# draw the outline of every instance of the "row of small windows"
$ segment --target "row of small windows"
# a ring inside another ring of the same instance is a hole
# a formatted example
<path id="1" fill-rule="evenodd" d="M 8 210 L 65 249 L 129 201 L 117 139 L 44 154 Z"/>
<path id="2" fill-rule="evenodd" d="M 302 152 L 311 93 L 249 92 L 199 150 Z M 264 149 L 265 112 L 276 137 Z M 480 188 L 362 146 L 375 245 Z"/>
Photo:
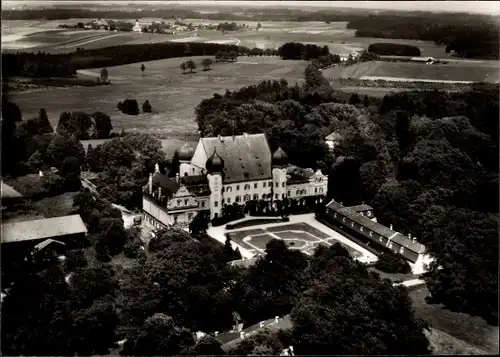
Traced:
<path id="1" fill-rule="evenodd" d="M 393 247 L 393 242 L 391 241 L 389 241 L 387 247 L 390 249 L 394 248 Z M 400 247 L 399 253 L 402 254 L 404 253 L 404 247 Z M 379 235 L 378 240 L 379 238 L 379 242 L 383 243 L 383 237 Z M 363 226 L 359 226 L 360 233 L 364 231 L 364 227 Z M 373 237 L 374 234 L 373 231 L 370 231 L 369 234 L 370 237 Z M 355 223 L 353 222 L 351 222 L 351 227 L 354 228 L 355 228 Z M 346 223 L 346 218 L 344 217 L 342 217 L 342 222 Z M 334 213 L 334 217 L 337 217 L 337 213 Z"/>
<path id="2" fill-rule="evenodd" d="M 268 181 L 270 182 L 263 182 L 262 184 L 262 188 L 271 187 L 272 187 L 272 181 Z M 222 189 L 222 192 L 232 192 L 232 187 L 230 186 L 227 187 Z M 243 186 L 243 190 L 249 190 L 251 189 L 251 185 L 250 184 L 246 184 Z M 254 190 L 258 188 L 258 183 L 254 183 L 253 186 Z M 240 190 L 240 185 L 236 185 L 235 188 L 236 192 Z M 281 183 L 282 187 L 285 187 L 285 182 Z M 279 183 L 276 183 L 276 187 L 279 187 Z"/>

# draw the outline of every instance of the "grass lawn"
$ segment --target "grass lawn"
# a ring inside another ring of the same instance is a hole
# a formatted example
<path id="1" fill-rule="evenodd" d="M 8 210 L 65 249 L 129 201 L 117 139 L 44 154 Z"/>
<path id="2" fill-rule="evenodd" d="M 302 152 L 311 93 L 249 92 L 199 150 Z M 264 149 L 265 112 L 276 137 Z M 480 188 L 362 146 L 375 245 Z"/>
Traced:
<path id="1" fill-rule="evenodd" d="M 279 237 L 283 239 L 293 239 L 302 240 L 310 242 L 314 242 L 318 241 L 316 238 L 306 233 L 302 232 L 295 232 L 288 231 L 284 232 L 275 232 L 274 234 Z"/>
<path id="2" fill-rule="evenodd" d="M 327 78 L 343 77 L 345 78 L 384 77 L 408 78 L 419 79 L 445 80 L 460 81 L 498 81 L 499 71 L 496 61 L 466 62 L 451 62 L 448 64 L 441 64 L 427 65 L 418 63 L 398 62 L 370 61 L 347 67 L 334 67 L 323 70 L 323 75 Z"/>
<path id="3" fill-rule="evenodd" d="M 145 62 L 146 69 L 142 75 L 139 63 L 108 68 L 111 85 L 90 87 L 50 88 L 44 91 L 11 93 L 11 100 L 19 106 L 25 119 L 35 117 L 42 107 L 46 109 L 52 125 L 56 126 L 61 113 L 65 111 L 82 111 L 87 112 L 102 111 L 110 115 L 115 131 L 121 131 L 122 128 L 129 132 L 137 131 L 154 133 L 164 137 L 188 133 L 197 134 L 197 126 L 195 119 L 195 108 L 203 99 L 211 97 L 215 93 L 224 93 L 226 89 L 233 90 L 266 80 L 277 80 L 284 78 L 291 84 L 303 80 L 303 74 L 307 65 L 307 61 L 286 61 L 275 58 L 260 57 L 254 58 L 239 57 L 239 62 L 231 63 L 214 63 L 210 72 L 199 69 L 194 73 L 182 74 L 179 65 L 188 58 L 177 58 Z M 127 98 L 135 98 L 141 107 L 144 100 L 149 100 L 152 107 L 152 113 L 142 113 L 137 116 L 125 115 L 118 111 L 117 104 Z M 96 77 L 100 69 L 82 71 L 81 78 Z M 199 68 L 203 57 L 192 57 Z"/>
<path id="4" fill-rule="evenodd" d="M 425 302 L 425 297 L 430 294 L 426 287 L 418 290 L 411 291 L 409 295 L 413 303 L 413 307 L 419 317 L 431 323 L 432 327 L 464 342 L 492 354 L 499 354 L 499 328 L 487 324 L 482 318 L 474 317 L 464 313 L 455 313 L 441 307 L 441 305 L 430 305 Z M 442 335 L 444 340 L 447 335 Z"/>

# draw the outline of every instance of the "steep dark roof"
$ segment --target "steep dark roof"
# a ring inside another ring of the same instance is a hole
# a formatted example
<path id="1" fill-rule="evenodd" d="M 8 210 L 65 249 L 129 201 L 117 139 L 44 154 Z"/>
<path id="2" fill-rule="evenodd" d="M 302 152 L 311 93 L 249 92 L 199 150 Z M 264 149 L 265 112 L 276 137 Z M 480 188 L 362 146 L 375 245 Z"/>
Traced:
<path id="1" fill-rule="evenodd" d="M 206 175 L 196 175 L 194 176 L 185 176 L 180 178 L 180 180 L 193 195 L 200 196 L 210 195 L 210 189 L 208 184 L 208 180 Z"/>
<path id="2" fill-rule="evenodd" d="M 305 183 L 309 182 L 309 178 L 314 175 L 314 171 L 311 169 L 306 169 L 300 168 L 296 166 L 291 165 L 286 168 L 286 174 L 290 177 L 286 180 L 288 185 L 294 184 Z"/>
<path id="3" fill-rule="evenodd" d="M 87 231 L 86 227 L 79 214 L 67 216 L 19 222 L 9 223 L 11 222 L 4 223 L 2 227 L 2 243 L 8 243 L 35 240 L 88 232 Z"/>
<path id="4" fill-rule="evenodd" d="M 167 196 L 171 196 L 177 192 L 180 186 L 177 182 L 158 172 L 155 172 L 152 179 L 154 185 L 161 187 L 163 193 Z"/>
<path id="5" fill-rule="evenodd" d="M 271 152 L 266 138 L 264 134 L 243 134 L 245 135 L 206 138 L 200 139 L 208 158 L 216 150 L 218 155 L 224 160 L 224 182 L 227 183 L 243 181 L 268 179 L 272 177 L 271 168 Z"/>
<path id="6" fill-rule="evenodd" d="M 348 207 L 350 209 L 356 212 L 362 212 L 371 211 L 374 209 L 370 206 L 365 204 L 361 204 L 361 205 L 352 206 Z"/>
<path id="7" fill-rule="evenodd" d="M 341 215 L 379 235 L 391 240 L 392 241 L 416 253 L 422 253 L 425 248 L 421 243 L 416 242 L 404 235 L 369 219 L 369 218 L 358 213 L 347 207 L 345 207 L 337 202 L 333 201 L 326 206 Z"/>

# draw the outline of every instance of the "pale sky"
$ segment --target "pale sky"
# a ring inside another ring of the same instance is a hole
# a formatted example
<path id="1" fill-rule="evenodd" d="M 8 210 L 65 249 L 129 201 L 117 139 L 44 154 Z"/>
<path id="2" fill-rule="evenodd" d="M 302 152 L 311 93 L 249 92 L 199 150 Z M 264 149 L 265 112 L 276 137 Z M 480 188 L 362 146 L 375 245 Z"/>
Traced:
<path id="1" fill-rule="evenodd" d="M 50 1 L 40 0 L 26 0 L 24 1 L 2 1 L 3 5 L 12 5 L 16 6 L 21 5 L 40 5 L 65 4 L 72 3 L 77 4 L 88 3 L 101 4 L 105 3 L 114 4 L 128 4 L 132 3 L 137 4 L 143 3 L 148 4 L 172 4 L 195 5 L 230 6 L 236 6 L 240 5 L 248 7 L 290 7 L 327 8 L 348 8 L 380 10 L 397 10 L 447 12 L 466 12 L 496 15 L 500 14 L 500 1 L 254 1 L 250 0 L 228 1 L 217 0 L 185 1 L 178 1 L 174 0 L 166 1 L 127 1 L 105 0 L 96 1 L 90 0 L 81 0 L 77 1 L 69 0 Z"/>

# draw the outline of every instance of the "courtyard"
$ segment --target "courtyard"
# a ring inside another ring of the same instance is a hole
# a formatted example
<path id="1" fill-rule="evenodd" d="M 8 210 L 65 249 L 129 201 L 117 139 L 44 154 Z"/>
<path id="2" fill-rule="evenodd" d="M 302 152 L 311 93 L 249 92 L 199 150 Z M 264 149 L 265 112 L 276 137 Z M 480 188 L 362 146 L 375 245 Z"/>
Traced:
<path id="1" fill-rule="evenodd" d="M 305 254 L 312 255 L 318 246 L 332 246 L 337 243 L 341 244 L 351 255 L 352 257 L 365 263 L 376 262 L 376 256 L 364 248 L 346 238 L 315 220 L 314 214 L 306 214 L 300 215 L 290 216 L 290 222 L 284 223 L 278 223 L 262 224 L 250 229 L 243 229 L 226 231 L 224 226 L 218 227 L 210 227 L 208 234 L 221 242 L 225 241 L 225 234 L 228 234 L 235 249 L 237 247 L 245 258 L 250 258 L 254 256 L 264 255 L 267 243 L 273 239 L 280 239 L 284 241 L 289 249 L 293 249 L 301 251 Z"/>

